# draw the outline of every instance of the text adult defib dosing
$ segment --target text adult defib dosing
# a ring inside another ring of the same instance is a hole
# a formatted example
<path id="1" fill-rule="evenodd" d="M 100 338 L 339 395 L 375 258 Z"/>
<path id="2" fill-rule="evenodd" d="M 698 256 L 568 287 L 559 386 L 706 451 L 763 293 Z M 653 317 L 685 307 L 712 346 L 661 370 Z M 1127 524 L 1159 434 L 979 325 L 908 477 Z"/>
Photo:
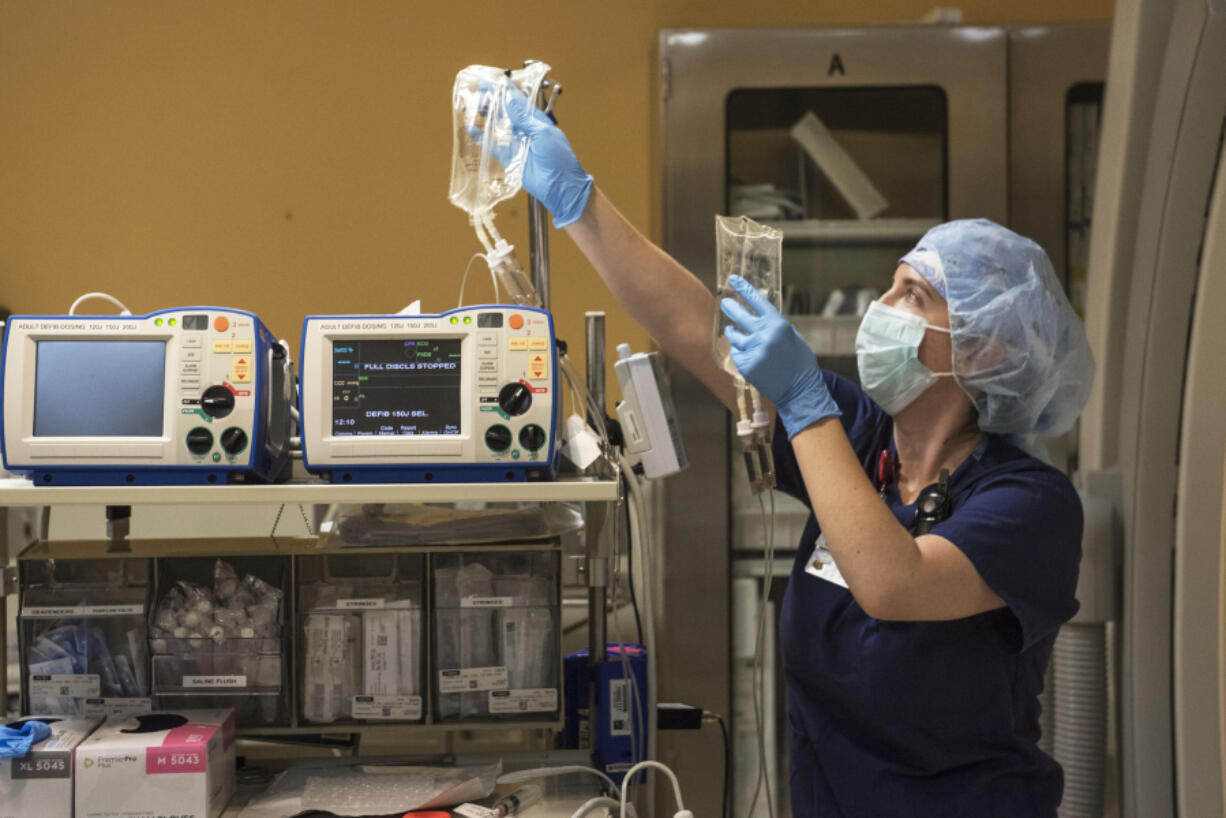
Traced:
<path id="1" fill-rule="evenodd" d="M 204 484 L 276 479 L 286 471 L 291 436 L 292 372 L 287 353 L 255 314 L 230 308 L 192 307 L 162 310 L 143 316 L 14 316 L 8 322 L 0 373 L 3 384 L 3 462 L 9 471 L 30 476 L 40 485 Z"/>
<path id="2" fill-rule="evenodd" d="M 552 479 L 556 474 L 558 365 L 552 318 L 548 311 L 526 306 L 489 305 L 463 308 L 435 315 L 307 316 L 303 327 L 300 384 L 303 454 L 305 468 L 334 482 L 498 482 Z"/>

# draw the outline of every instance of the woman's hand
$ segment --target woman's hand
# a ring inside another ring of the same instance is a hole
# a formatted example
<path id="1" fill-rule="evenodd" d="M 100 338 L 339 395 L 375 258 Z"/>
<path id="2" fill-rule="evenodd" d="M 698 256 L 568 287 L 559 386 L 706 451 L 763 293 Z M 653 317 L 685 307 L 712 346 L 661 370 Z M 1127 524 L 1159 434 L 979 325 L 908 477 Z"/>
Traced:
<path id="1" fill-rule="evenodd" d="M 815 356 L 795 329 L 758 290 L 741 277 L 733 274 L 728 282 L 751 308 L 752 312 L 733 299 L 724 298 L 719 307 L 734 324 L 724 330 L 731 347 L 731 357 L 741 375 L 763 395 L 775 404 L 790 438 L 816 421 L 841 415 L 821 375 Z"/>
<path id="2" fill-rule="evenodd" d="M 507 90 L 505 110 L 516 133 L 530 137 L 531 141 L 523 175 L 523 188 L 544 205 L 554 217 L 554 227 L 560 229 L 575 222 L 582 216 L 588 201 L 594 178 L 583 169 L 563 132 L 541 111 L 529 102 L 526 96 L 516 88 L 512 87 Z"/>

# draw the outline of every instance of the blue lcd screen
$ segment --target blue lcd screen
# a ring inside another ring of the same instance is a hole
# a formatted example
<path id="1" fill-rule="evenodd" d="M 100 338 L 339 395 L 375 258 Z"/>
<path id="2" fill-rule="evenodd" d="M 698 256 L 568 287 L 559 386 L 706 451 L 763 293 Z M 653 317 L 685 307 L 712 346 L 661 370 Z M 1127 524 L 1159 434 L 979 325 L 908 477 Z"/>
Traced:
<path id="1" fill-rule="evenodd" d="M 163 416 L 165 341 L 84 341 L 37 341 L 34 414 L 34 437 L 78 436 L 89 437 L 160 437 L 163 432 Z"/>

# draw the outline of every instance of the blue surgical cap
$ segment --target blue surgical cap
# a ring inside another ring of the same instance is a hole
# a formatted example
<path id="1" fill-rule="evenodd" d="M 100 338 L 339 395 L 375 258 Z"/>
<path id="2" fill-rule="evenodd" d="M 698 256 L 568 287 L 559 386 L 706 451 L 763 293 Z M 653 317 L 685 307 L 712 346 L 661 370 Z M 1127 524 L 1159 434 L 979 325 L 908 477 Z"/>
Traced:
<path id="1" fill-rule="evenodd" d="M 948 302 L 955 378 L 977 407 L 980 428 L 987 432 L 1024 436 L 1057 436 L 1069 430 L 1088 399 L 1094 372 L 1094 362 L 1082 322 L 1071 306 L 1045 252 L 1038 244 L 986 219 L 952 221 L 930 229 L 902 260 L 922 275 Z"/>

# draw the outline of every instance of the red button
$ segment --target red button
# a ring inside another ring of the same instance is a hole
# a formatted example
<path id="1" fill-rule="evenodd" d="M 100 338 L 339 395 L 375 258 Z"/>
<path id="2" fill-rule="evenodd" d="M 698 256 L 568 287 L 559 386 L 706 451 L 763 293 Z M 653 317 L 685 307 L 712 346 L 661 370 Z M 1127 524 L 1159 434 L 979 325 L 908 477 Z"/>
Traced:
<path id="1" fill-rule="evenodd" d="M 229 322 L 227 318 L 223 316 L 218 316 L 214 322 L 214 329 L 218 332 L 225 332 L 229 327 Z"/>
<path id="2" fill-rule="evenodd" d="M 524 324 L 524 318 L 519 314 L 512 314 L 509 319 L 509 325 L 511 329 L 517 330 L 522 328 Z"/>

